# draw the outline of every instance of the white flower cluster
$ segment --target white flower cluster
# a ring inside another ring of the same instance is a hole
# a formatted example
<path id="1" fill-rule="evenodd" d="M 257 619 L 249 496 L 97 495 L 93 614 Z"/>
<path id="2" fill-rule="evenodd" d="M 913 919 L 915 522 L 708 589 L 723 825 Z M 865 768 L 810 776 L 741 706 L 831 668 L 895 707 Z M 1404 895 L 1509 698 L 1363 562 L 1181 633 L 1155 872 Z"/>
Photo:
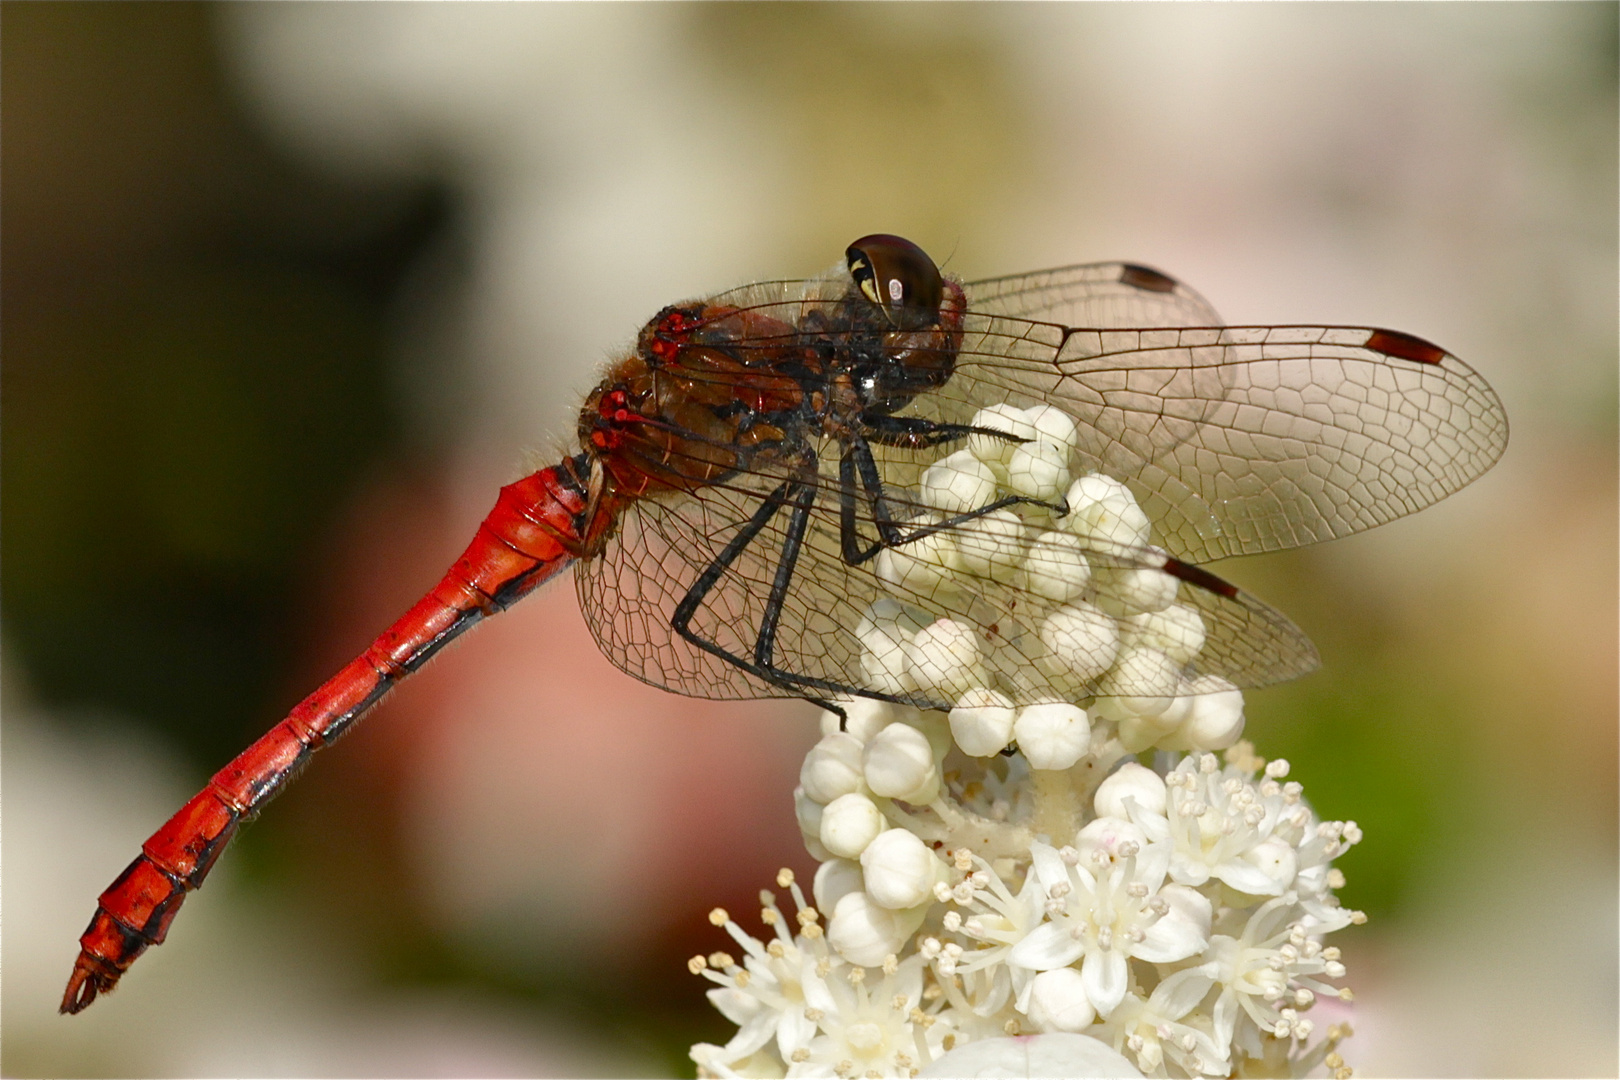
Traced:
<path id="1" fill-rule="evenodd" d="M 1237 740 L 1242 728 L 1241 696 L 1230 682 L 1192 669 L 1206 640 L 1206 626 L 1195 608 L 1176 602 L 1180 581 L 1161 569 L 1166 553 L 1152 544 L 1151 523 L 1126 484 L 1097 472 L 1073 478 L 1077 431 L 1074 419 L 1052 405 L 1023 410 L 1003 405 L 982 410 L 970 421 L 974 428 L 1007 432 L 1009 439 L 975 433 L 964 448 L 928 466 L 919 480 L 919 512 L 905 524 L 915 532 L 1013 497 L 1029 500 L 976 516 L 879 553 L 875 573 L 891 593 L 874 603 L 854 630 L 860 645 L 860 679 L 875 692 L 954 703 L 964 749 L 1010 742 L 1014 701 L 1097 699 L 1093 710 L 1118 723 L 1128 749 L 1222 750 Z M 1055 752 L 1072 763 L 1084 750 L 1085 738 L 1047 713 L 1029 719 L 1064 745 Z M 1019 737 L 1020 749 L 1038 754 L 1052 739 Z M 1037 768 L 1065 767 L 1036 760 Z"/>
<path id="2" fill-rule="evenodd" d="M 1049 505 L 1019 504 L 881 553 L 878 574 L 895 594 L 877 602 L 859 628 L 863 672 L 876 690 L 950 699 L 948 714 L 861 698 L 840 702 L 847 717 L 825 716 L 822 738 L 806 757 L 794 803 L 808 850 L 821 862 L 809 900 L 786 870 L 777 878 L 795 902 L 791 918 L 762 892 L 768 942 L 757 941 L 721 910 L 711 914 L 744 953 L 693 958 L 689 966 L 717 984 L 709 999 L 740 1030 L 727 1044 L 692 1047 L 700 1076 L 813 1076 L 1022 1075 L 1038 1033 L 1069 1076 L 1304 1076 L 1314 1068 L 1349 1076 L 1335 1046 L 1349 1031 L 1335 1024 L 1320 1038 L 1305 1014 L 1321 994 L 1347 1000 L 1338 953 L 1322 937 L 1364 918 L 1337 905 L 1332 860 L 1361 838 L 1353 822 L 1320 822 L 1282 761 L 1264 762 L 1242 741 L 1242 693 L 1195 670 L 1205 628 L 1196 610 L 1176 603 L 1177 582 L 1140 556 L 1151 549 L 1146 518 L 1125 486 L 1100 474 L 1069 479 L 1074 423 L 1055 409 L 981 411 L 974 425 L 1012 431 L 1023 443 L 980 436 L 922 474 L 924 496 L 945 517 L 988 505 L 1011 491 Z"/>

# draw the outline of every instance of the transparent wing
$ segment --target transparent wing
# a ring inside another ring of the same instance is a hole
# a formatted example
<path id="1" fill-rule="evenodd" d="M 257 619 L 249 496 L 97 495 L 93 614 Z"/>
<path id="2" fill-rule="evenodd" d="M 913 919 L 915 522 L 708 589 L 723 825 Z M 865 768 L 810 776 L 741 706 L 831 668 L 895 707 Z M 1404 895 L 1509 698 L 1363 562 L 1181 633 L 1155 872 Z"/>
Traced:
<path id="1" fill-rule="evenodd" d="M 1223 322 L 1210 304 L 1190 287 L 1156 269 L 1133 263 L 1105 262 L 1070 266 L 966 283 L 970 311 L 1058 323 L 1065 326 L 1095 328 L 1196 326 L 1218 326 Z"/>
<path id="2" fill-rule="evenodd" d="M 947 553 L 972 548 L 982 521 L 951 524 L 935 533 L 946 555 L 929 556 L 932 542 L 909 541 L 864 563 L 845 559 L 839 530 L 846 508 L 865 544 L 879 531 L 869 494 L 846 494 L 838 475 L 839 443 L 819 426 L 782 439 L 784 451 L 732 456 L 736 447 L 681 435 L 674 450 L 692 455 L 689 470 L 666 440 L 646 450 L 670 475 L 706 477 L 689 491 L 646 499 L 628 508 L 606 550 L 577 574 L 582 603 L 605 654 L 631 675 L 680 692 L 707 697 L 828 696 L 853 690 L 934 707 L 950 705 L 958 688 L 931 684 L 919 634 L 944 619 L 977 642 L 985 682 L 1023 702 L 1098 693 L 1133 694 L 1119 669 L 1089 674 L 1085 686 L 1049 662 L 1051 619 L 1060 608 L 1109 610 L 1108 581 L 1133 573 L 1170 576 L 1179 604 L 1197 617 L 1201 646 L 1182 660 L 1184 676 L 1215 674 L 1241 687 L 1293 677 L 1316 666 L 1310 642 L 1279 613 L 1187 564 L 1296 546 L 1355 533 L 1425 507 L 1482 475 L 1504 450 L 1508 429 L 1500 401 L 1480 376 L 1444 350 L 1399 332 L 1346 326 L 1220 327 L 1201 298 L 1163 275 L 1127 264 L 1099 264 L 977 283 L 949 380 L 912 400 L 899 415 L 965 425 L 987 405 L 1056 406 L 1076 422 L 1070 474 L 1101 472 L 1125 483 L 1156 527 L 1150 544 L 1081 551 L 1100 571 L 1082 593 L 1058 604 L 1011 569 L 973 568 Z M 763 284 L 726 294 L 727 302 L 756 308 L 770 334 L 721 343 L 729 362 L 683 373 L 705 400 L 743 400 L 789 376 L 783 358 L 797 348 L 810 369 L 845 346 L 836 330 L 848 283 L 832 278 Z M 919 496 L 922 470 L 955 447 L 915 450 L 872 446 L 894 515 L 914 525 L 938 521 Z M 761 512 L 771 495 L 806 493 L 801 550 L 791 575 L 782 570 L 792 511 Z M 893 562 L 905 558 L 948 566 L 949 574 L 896 575 Z M 675 629 L 675 613 L 707 577 L 707 592 L 691 607 L 687 637 Z M 777 624 L 767 671 L 757 647 L 769 614 Z M 1054 524 L 1024 506 L 1024 526 L 1037 534 Z M 1054 313 L 1091 326 L 1075 327 L 1021 316 Z M 737 469 L 715 483 L 710 462 L 733 460 Z M 1118 636 L 1130 634 L 1122 619 L 1150 613 L 1116 611 Z M 1181 325 L 1128 328 L 1135 319 Z M 758 535 L 725 557 L 749 528 Z"/>
<path id="3" fill-rule="evenodd" d="M 1171 554 L 1194 562 L 1290 548 L 1360 532 L 1424 508 L 1481 476 L 1504 451 L 1509 430 L 1501 402 L 1483 378 L 1456 357 L 1409 335 L 1370 328 L 1307 326 L 1085 330 L 1003 317 L 970 314 L 954 375 L 939 392 L 918 397 L 907 410 L 937 420 L 963 422 L 987 404 L 1056 405 L 1077 420 L 1082 466 L 1126 481 L 1155 522 Z"/>
<path id="4" fill-rule="evenodd" d="M 808 511 L 803 543 L 780 609 L 772 658 L 777 677 L 767 677 L 756 666 L 756 648 L 791 527 L 791 508 L 780 508 L 741 552 L 722 566 L 722 555 L 795 469 L 765 466 L 691 492 L 648 498 L 629 507 L 603 554 L 578 566 L 576 579 L 583 609 L 602 650 L 619 668 L 644 681 L 687 695 L 712 698 L 821 697 L 852 693 L 875 694 L 929 708 L 950 708 L 964 684 L 934 679 L 925 643 L 920 654 L 916 634 L 944 620 L 974 638 L 979 656 L 971 683 L 1000 690 L 1019 703 L 1072 699 L 1098 693 L 1151 693 L 1118 672 L 1080 671 L 1070 661 L 1054 662 L 1051 619 L 1079 610 L 1095 622 L 1111 606 L 1103 636 L 1129 636 L 1123 610 L 1109 601 L 1110 584 L 1133 572 L 1155 574 L 1201 627 L 1196 653 L 1176 660 L 1182 678 L 1215 674 L 1242 688 L 1293 678 L 1317 666 L 1316 654 L 1307 637 L 1278 612 L 1205 574 L 1205 585 L 1166 576 L 1167 555 L 1151 547 L 1082 548 L 1093 580 L 1062 603 L 1018 577 L 1018 554 L 994 554 L 979 571 L 956 564 L 946 573 L 896 571 L 893 560 L 925 549 L 912 544 L 854 566 L 843 557 L 836 458 L 822 458 Z M 999 542 L 979 520 L 944 529 L 925 544 L 930 553 L 960 547 L 990 551 Z M 898 516 L 920 522 L 941 520 L 908 489 L 888 484 L 884 492 Z M 715 571 L 714 583 L 692 613 L 688 628 L 708 649 L 677 633 L 673 616 L 701 577 Z M 913 475 L 940 451 L 920 453 L 882 448 L 887 473 Z M 862 498 L 855 516 L 857 533 L 869 544 L 878 536 L 870 501 Z M 1038 511 L 1030 518 L 1029 539 L 1043 531 Z"/>

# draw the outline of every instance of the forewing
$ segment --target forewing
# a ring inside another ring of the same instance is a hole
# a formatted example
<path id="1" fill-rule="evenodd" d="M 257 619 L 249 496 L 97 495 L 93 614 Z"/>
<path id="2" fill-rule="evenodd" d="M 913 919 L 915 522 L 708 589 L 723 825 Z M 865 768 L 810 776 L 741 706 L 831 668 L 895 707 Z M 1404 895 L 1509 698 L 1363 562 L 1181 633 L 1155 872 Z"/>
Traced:
<path id="1" fill-rule="evenodd" d="M 1194 562 L 1289 548 L 1359 532 L 1421 509 L 1466 485 L 1489 468 L 1506 448 L 1507 423 L 1500 401 L 1482 377 L 1449 353 L 1409 335 L 1369 328 L 1305 326 L 1088 330 L 970 312 L 955 374 L 939 392 L 919 397 L 911 409 L 937 419 L 964 422 L 980 407 L 1005 402 L 1021 407 L 1054 404 L 1078 421 L 1080 467 L 1104 472 L 1130 485 L 1172 554 Z"/>
<path id="2" fill-rule="evenodd" d="M 1156 269 L 1133 263 L 1107 262 L 1071 266 L 966 283 L 969 309 L 982 314 L 1009 316 L 1087 328 L 1217 326 L 1223 322 L 1210 304 L 1193 289 Z"/>

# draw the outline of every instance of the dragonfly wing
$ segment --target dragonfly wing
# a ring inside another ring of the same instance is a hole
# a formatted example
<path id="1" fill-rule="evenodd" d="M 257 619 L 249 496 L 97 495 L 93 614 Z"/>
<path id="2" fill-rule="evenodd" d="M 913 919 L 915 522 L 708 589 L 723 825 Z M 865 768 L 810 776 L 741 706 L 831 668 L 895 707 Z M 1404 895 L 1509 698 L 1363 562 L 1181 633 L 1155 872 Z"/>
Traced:
<path id="1" fill-rule="evenodd" d="M 948 575 L 897 575 L 884 568 L 891 552 L 853 566 L 842 554 L 839 481 L 827 465 L 833 446 L 822 462 L 795 566 L 783 596 L 772 657 L 778 678 L 749 669 L 789 535 L 791 510 L 785 507 L 769 517 L 750 544 L 727 563 L 721 557 L 782 481 L 762 470 L 685 493 L 648 498 L 630 507 L 604 553 L 576 570 L 582 606 L 602 650 L 617 666 L 639 679 L 684 694 L 712 698 L 807 697 L 874 694 L 926 708 L 950 708 L 961 690 L 912 678 L 917 633 L 947 618 L 974 638 L 983 683 L 1022 703 L 1074 699 L 1099 692 L 1096 683 L 1076 683 L 1071 672 L 1043 665 L 1042 627 L 1061 605 L 1028 589 L 1002 567 L 980 573 L 958 566 Z M 1217 675 L 1242 688 L 1291 679 L 1317 666 L 1316 652 L 1304 634 L 1276 610 L 1195 568 L 1181 567 L 1172 585 L 1180 603 L 1198 613 L 1203 644 L 1184 673 Z M 1174 563 L 1159 549 L 1087 551 L 1089 562 L 1117 573 L 1129 570 L 1161 572 Z M 693 643 L 674 629 L 675 611 L 706 572 L 715 582 L 691 614 L 690 629 L 713 649 Z M 884 490 L 897 516 L 914 522 L 927 513 L 910 489 L 894 483 Z M 970 520 L 943 530 L 949 545 L 972 547 L 984 523 Z M 868 500 L 861 499 L 856 512 L 856 531 L 870 543 L 878 533 Z M 886 475 L 917 474 L 918 460 L 899 470 L 892 459 L 912 452 L 874 447 L 884 455 Z M 1122 683 L 1112 693 L 1132 692 Z"/>
<path id="2" fill-rule="evenodd" d="M 601 556 L 580 565 L 575 575 L 583 610 L 601 649 L 619 668 L 646 682 L 687 695 L 711 698 L 818 697 L 850 687 L 860 659 L 853 632 L 862 611 L 877 598 L 877 583 L 867 569 L 846 566 L 840 555 L 836 502 L 829 511 L 826 493 L 818 492 L 790 588 L 782 603 L 775 656 L 791 671 L 832 683 L 832 687 L 789 687 L 749 670 L 790 527 L 792 508 L 784 507 L 771 516 L 742 551 L 722 566 L 722 555 L 788 477 L 760 470 L 689 492 L 648 497 L 630 506 Z M 675 630 L 676 610 L 707 570 L 719 574 L 691 616 L 690 631 L 715 649 L 704 649 Z"/>
<path id="3" fill-rule="evenodd" d="M 1067 326 L 1102 328 L 1162 326 L 1218 326 L 1223 322 L 1208 301 L 1183 283 L 1155 269 L 1138 264 L 1115 262 L 1076 265 L 966 283 L 970 311 L 1057 323 Z"/>
<path id="4" fill-rule="evenodd" d="M 949 384 L 911 405 L 920 414 L 961 423 L 987 404 L 1056 405 L 1078 421 L 1080 464 L 1129 483 L 1172 554 L 1194 562 L 1283 549 L 1349 535 L 1417 511 L 1466 485 L 1491 467 L 1506 446 L 1508 424 L 1500 401 L 1484 379 L 1453 355 L 1409 335 L 1369 328 L 1306 326 L 1081 330 L 1015 318 L 969 314 L 962 349 Z"/>

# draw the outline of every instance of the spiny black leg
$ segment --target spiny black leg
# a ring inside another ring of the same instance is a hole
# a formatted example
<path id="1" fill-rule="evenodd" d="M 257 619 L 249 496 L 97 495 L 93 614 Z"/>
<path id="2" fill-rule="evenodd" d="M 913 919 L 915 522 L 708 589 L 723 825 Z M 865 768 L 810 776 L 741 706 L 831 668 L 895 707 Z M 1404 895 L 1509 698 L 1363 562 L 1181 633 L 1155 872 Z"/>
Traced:
<path id="1" fill-rule="evenodd" d="M 775 514 L 790 502 L 795 502 L 795 516 L 800 514 L 799 499 L 805 499 L 803 514 L 806 520 L 816 487 L 804 481 L 790 480 L 773 490 L 750 520 L 703 571 L 677 606 L 671 618 L 672 627 L 684 640 L 770 684 L 799 695 L 841 716 L 841 728 L 847 717 L 845 710 L 818 694 L 867 697 L 897 704 L 917 705 L 930 708 L 949 708 L 948 703 L 920 702 L 915 697 L 884 693 L 821 678 L 796 674 L 750 660 L 703 638 L 691 629 L 690 623 L 698 608 L 726 570 L 758 536 Z M 791 577 L 779 574 L 766 615 L 773 628 L 773 637 L 767 641 L 766 649 L 774 648 L 774 631 Z M 808 488 L 812 497 L 807 498 L 794 488 Z M 761 648 L 756 641 L 756 655 Z"/>
<path id="2" fill-rule="evenodd" d="M 880 412 L 865 412 L 860 417 L 863 433 L 874 442 L 899 448 L 924 449 L 963 439 L 975 434 L 996 438 L 1015 444 L 1021 444 L 1029 440 L 1001 430 L 964 424 L 945 423 L 918 417 L 902 417 Z"/>
<path id="3" fill-rule="evenodd" d="M 973 520 L 1005 507 L 1022 504 L 1042 506 L 1062 516 L 1068 513 L 1067 503 L 1054 504 L 1023 496 L 1006 496 L 982 507 L 950 517 L 937 523 L 912 527 L 909 531 L 895 520 L 884 492 L 884 485 L 868 444 L 861 436 L 855 435 L 846 440 L 840 464 L 841 543 L 842 555 L 848 565 L 860 565 L 874 557 L 882 550 L 910 543 L 942 530 Z M 857 470 L 873 511 L 873 518 L 879 532 L 879 541 L 864 550 L 856 527 L 855 496 L 850 471 Z"/>
<path id="4" fill-rule="evenodd" d="M 681 637 L 702 649 L 758 674 L 763 674 L 752 665 L 695 634 L 690 627 L 690 622 L 698 607 L 724 573 L 786 503 L 789 490 L 799 485 L 800 481 L 786 481 L 768 495 L 750 520 L 703 571 L 676 607 L 671 617 L 671 626 Z"/>
<path id="5" fill-rule="evenodd" d="M 754 651 L 755 663 L 766 670 L 775 670 L 772 661 L 776 635 L 787 591 L 790 586 L 808 526 L 810 514 L 817 492 L 817 486 L 804 482 L 792 497 L 793 507 L 771 588 L 762 617 Z"/>

